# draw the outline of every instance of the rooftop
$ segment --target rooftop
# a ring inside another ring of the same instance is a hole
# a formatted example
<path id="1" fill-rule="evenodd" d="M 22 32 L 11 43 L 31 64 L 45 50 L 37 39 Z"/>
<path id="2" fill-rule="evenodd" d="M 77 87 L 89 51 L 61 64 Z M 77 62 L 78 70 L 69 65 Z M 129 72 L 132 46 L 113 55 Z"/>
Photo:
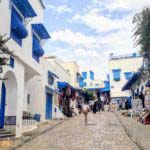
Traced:
<path id="1" fill-rule="evenodd" d="M 141 55 L 137 53 L 133 53 L 131 54 L 119 55 L 115 56 L 112 54 L 110 54 L 109 60 L 116 60 L 130 58 L 134 58 L 141 57 Z"/>

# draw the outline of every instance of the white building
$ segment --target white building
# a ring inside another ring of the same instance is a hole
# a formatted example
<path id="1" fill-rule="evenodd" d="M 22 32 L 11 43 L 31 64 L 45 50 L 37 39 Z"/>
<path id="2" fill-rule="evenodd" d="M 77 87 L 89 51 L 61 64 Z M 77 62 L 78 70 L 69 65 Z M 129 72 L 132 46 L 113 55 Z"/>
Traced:
<path id="1" fill-rule="evenodd" d="M 93 71 L 89 70 L 85 71 L 82 71 L 82 75 L 84 80 L 83 82 L 84 88 L 89 89 L 97 89 L 104 88 L 105 84 L 104 86 L 104 81 L 103 80 L 99 78 L 95 78 L 95 73 Z"/>
<path id="2" fill-rule="evenodd" d="M 95 76 L 94 72 L 90 70 L 85 70 L 87 71 L 82 71 L 82 75 L 84 80 L 83 86 L 84 84 L 84 88 L 88 88 L 86 89 L 93 87 L 94 85 Z"/>
<path id="3" fill-rule="evenodd" d="M 58 95 L 59 93 L 57 89 L 57 81 L 59 81 L 59 77 L 54 73 L 54 68 L 52 64 L 44 58 L 42 58 L 41 61 L 41 67 L 42 71 L 41 75 L 37 76 L 36 76 L 29 81 L 28 88 L 28 98 L 27 111 L 35 115 L 40 115 L 40 121 L 43 122 L 47 120 L 51 120 L 51 119 L 60 117 L 63 118 L 63 116 L 59 109 L 58 99 Z"/>
<path id="4" fill-rule="evenodd" d="M 71 61 L 73 62 L 64 62 L 61 64 L 67 71 L 71 76 L 71 84 L 70 82 L 71 86 L 73 86 L 75 88 L 82 88 L 83 86 L 83 79 L 80 73 L 79 66 L 75 61 Z"/>
<path id="5" fill-rule="evenodd" d="M 26 105 L 27 97 L 28 81 L 36 75 L 41 75 L 40 64 L 40 58 L 44 53 L 42 46 L 43 40 L 48 39 L 49 35 L 44 27 L 42 23 L 43 19 L 44 6 L 41 0 L 24 0 L 20 1 L 14 0 L 1 0 L 0 3 L 0 34 L 6 34 L 10 39 L 6 44 L 10 51 L 14 51 L 15 58 L 11 57 L 10 60 L 10 66 L 2 68 L 4 69 L 0 77 L 4 77 L 9 78 L 4 81 L 0 81 L 1 91 L 1 98 L 0 123 L 0 127 L 3 128 L 4 126 L 4 119 L 6 124 L 14 124 L 16 127 L 16 136 L 19 137 L 22 135 L 22 118 L 23 112 L 26 108 L 25 103 Z"/>
<path id="6" fill-rule="evenodd" d="M 129 93 L 129 91 L 122 91 L 122 88 L 127 81 L 133 73 L 137 71 L 142 65 L 142 57 L 141 57 L 135 53 L 134 53 L 130 55 L 115 56 L 111 55 L 109 61 L 109 71 L 110 81 L 111 95 L 111 99 L 121 100 L 125 98 L 130 96 Z"/>
<path id="7" fill-rule="evenodd" d="M 57 57 L 55 56 L 49 56 L 44 58 L 46 59 L 46 60 L 50 62 L 51 62 L 51 63 L 53 67 L 54 73 L 59 77 L 59 81 L 64 82 L 68 82 L 66 83 L 71 84 L 71 76 L 69 72 L 62 66 L 63 61 Z"/>

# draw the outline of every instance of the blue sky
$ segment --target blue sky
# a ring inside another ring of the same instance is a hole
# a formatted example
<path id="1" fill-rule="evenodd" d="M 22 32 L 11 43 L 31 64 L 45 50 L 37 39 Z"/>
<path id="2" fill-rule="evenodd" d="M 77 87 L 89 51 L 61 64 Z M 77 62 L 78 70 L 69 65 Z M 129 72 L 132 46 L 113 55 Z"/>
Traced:
<path id="1" fill-rule="evenodd" d="M 45 45 L 46 55 L 55 55 L 64 60 L 65 61 L 77 61 L 81 68 L 81 71 L 85 69 L 92 69 L 96 74 L 96 78 L 105 78 L 108 71 L 108 59 L 110 53 L 119 54 L 125 54 L 134 52 L 139 50 L 136 47 L 135 49 L 132 37 L 133 33 L 132 32 L 133 27 L 132 23 L 132 19 L 135 14 L 143 9 L 144 7 L 149 5 L 150 0 L 43 0 L 46 7 L 44 18 L 44 23 L 47 29 L 51 36 L 51 38 Z"/>

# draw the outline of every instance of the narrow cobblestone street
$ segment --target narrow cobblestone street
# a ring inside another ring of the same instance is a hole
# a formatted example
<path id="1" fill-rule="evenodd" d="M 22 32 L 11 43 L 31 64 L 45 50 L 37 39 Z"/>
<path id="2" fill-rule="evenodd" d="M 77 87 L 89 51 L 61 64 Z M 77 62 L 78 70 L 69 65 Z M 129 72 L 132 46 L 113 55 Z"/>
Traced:
<path id="1" fill-rule="evenodd" d="M 108 113 L 102 112 L 101 114 L 97 114 L 95 115 L 91 113 L 89 116 L 88 124 L 84 125 L 84 116 L 82 115 L 76 117 L 69 120 L 68 120 L 59 126 L 38 137 L 30 142 L 26 144 L 22 147 L 17 149 L 20 150 L 137 150 L 139 149 L 131 140 L 127 135 L 122 127 L 114 113 Z"/>

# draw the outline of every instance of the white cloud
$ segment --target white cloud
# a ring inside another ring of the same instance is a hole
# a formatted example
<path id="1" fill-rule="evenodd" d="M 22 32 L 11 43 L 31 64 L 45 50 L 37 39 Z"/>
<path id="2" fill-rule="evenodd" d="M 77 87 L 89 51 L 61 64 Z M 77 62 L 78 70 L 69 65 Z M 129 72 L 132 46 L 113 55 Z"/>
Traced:
<path id="1" fill-rule="evenodd" d="M 50 9 L 59 14 L 64 13 L 71 13 L 72 11 L 70 8 L 65 5 L 56 6 L 49 4 L 47 4 L 46 7 Z"/>
<path id="2" fill-rule="evenodd" d="M 84 13 L 80 12 L 80 13 L 75 14 L 70 23 L 75 23 L 86 25 L 87 29 L 91 31 L 96 31 L 97 35 L 86 35 L 79 29 L 80 32 L 74 32 L 70 29 L 59 30 L 54 32 L 51 34 L 52 38 L 51 41 L 55 43 L 63 42 L 67 44 L 68 46 L 66 49 L 58 47 L 56 47 L 53 51 L 49 54 L 58 56 L 66 61 L 70 61 L 73 60 L 77 61 L 81 68 L 82 69 L 91 69 L 96 72 L 96 76 L 104 78 L 107 72 L 108 62 L 108 58 L 110 53 L 119 54 L 123 54 L 135 52 L 137 49 L 133 48 L 132 30 L 133 26 L 132 25 L 132 18 L 136 12 L 143 10 L 141 9 L 150 3 L 149 0 L 93 0 L 93 5 L 85 7 Z M 111 14 L 114 10 L 130 11 L 130 13 L 120 19 L 110 18 Z M 65 12 L 71 12 L 70 8 L 66 6 L 61 7 L 57 8 L 51 5 L 50 4 L 49 8 L 58 13 Z M 102 11 L 104 11 L 107 10 L 108 14 L 103 14 Z M 102 33 L 109 33 L 102 36 L 101 32 Z M 109 32 L 113 30 L 117 30 L 114 32 Z"/>
<path id="3" fill-rule="evenodd" d="M 47 56 L 50 55 L 57 56 L 63 60 L 66 61 L 76 61 L 80 67 L 80 69 L 81 71 L 89 69 L 94 71 L 97 77 L 102 77 L 100 78 L 105 79 L 107 70 L 107 60 L 106 62 L 108 56 L 100 55 L 102 54 L 94 50 L 89 50 L 82 48 L 66 48 L 68 49 L 57 47 L 50 52 L 46 54 Z"/>
<path id="4" fill-rule="evenodd" d="M 54 32 L 51 34 L 52 38 L 52 40 L 57 41 L 61 41 L 66 43 L 69 44 L 69 45 L 74 47 L 75 46 L 79 46 L 83 47 L 88 48 L 99 46 L 98 43 L 97 39 L 95 37 L 91 36 L 87 36 L 79 32 L 74 32 L 69 29 L 64 29 L 66 30 L 61 30 Z"/>
<path id="5" fill-rule="evenodd" d="M 106 9 L 110 10 L 108 11 L 119 10 L 119 9 L 124 10 L 133 11 L 133 12 L 141 10 L 141 8 L 145 7 L 146 6 L 150 5 L 150 1 L 148 0 L 107 0 L 103 1 L 97 0 L 93 0 L 93 3 L 99 5 L 103 5 L 105 8 Z"/>
<path id="6" fill-rule="evenodd" d="M 92 10 L 87 13 L 83 15 L 76 14 L 73 18 L 72 20 L 78 22 L 80 21 L 92 29 L 96 30 L 98 32 L 108 32 L 112 30 L 117 30 L 118 28 L 118 30 L 122 29 L 123 31 L 123 29 L 131 27 L 131 23 L 132 19 L 131 16 L 128 16 L 122 19 L 111 19 L 102 15 L 97 11 L 94 8 L 94 11 Z"/>

